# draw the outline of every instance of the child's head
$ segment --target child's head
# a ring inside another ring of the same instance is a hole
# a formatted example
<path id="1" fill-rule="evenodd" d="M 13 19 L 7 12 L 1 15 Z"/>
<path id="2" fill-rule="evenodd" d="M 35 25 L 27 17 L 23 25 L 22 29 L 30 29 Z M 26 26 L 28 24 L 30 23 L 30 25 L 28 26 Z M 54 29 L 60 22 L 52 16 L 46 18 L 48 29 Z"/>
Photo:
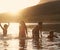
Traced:
<path id="1" fill-rule="evenodd" d="M 50 31 L 50 35 L 53 35 L 54 33 L 54 31 Z"/>
<path id="2" fill-rule="evenodd" d="M 6 25 L 5 23 L 4 28 L 8 27 L 7 23 Z"/>
<path id="3" fill-rule="evenodd" d="M 38 25 L 42 25 L 42 22 L 38 22 Z"/>

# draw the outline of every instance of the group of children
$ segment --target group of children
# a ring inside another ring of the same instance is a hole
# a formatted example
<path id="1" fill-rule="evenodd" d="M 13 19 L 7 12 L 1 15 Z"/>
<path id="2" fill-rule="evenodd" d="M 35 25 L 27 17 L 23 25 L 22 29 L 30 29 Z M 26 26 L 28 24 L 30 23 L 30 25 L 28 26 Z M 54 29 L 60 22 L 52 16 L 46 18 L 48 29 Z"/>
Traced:
<path id="1" fill-rule="evenodd" d="M 37 39 L 42 38 L 42 22 L 39 22 L 37 26 L 33 28 L 35 29 L 32 30 L 33 39 Z M 19 27 L 19 38 L 23 38 L 21 37 L 26 38 L 27 32 L 27 26 L 26 26 L 24 21 L 21 21 Z M 3 28 L 1 24 L 0 25 L 1 29 L 2 27 L 3 32 L 3 36 L 7 36 L 7 30 L 9 26 L 9 22 L 8 25 L 6 23 Z M 50 31 L 50 32 L 47 38 L 51 39 L 52 41 L 53 39 L 53 37 L 58 37 L 56 36 L 55 36 L 53 31 Z"/>
<path id="2" fill-rule="evenodd" d="M 19 28 L 19 38 L 24 37 L 25 38 L 26 37 L 27 29 L 27 28 L 24 21 L 20 21 Z M 0 27 L 2 28 L 3 32 L 3 37 L 7 36 L 7 30 L 10 24 L 8 23 L 9 24 L 4 24 L 4 25 L 3 27 L 0 23 Z"/>

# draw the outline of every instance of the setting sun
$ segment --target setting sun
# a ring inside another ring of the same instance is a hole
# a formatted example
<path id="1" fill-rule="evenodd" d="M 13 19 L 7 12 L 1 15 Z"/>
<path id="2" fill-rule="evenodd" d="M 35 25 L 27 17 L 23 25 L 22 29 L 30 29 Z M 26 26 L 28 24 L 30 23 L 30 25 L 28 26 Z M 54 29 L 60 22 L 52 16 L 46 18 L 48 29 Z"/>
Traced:
<path id="1" fill-rule="evenodd" d="M 24 8 L 32 6 L 38 4 L 38 2 L 41 0 L 0 0 L 0 13 L 8 12 L 9 13 L 16 13 L 22 9 L 24 9 Z"/>

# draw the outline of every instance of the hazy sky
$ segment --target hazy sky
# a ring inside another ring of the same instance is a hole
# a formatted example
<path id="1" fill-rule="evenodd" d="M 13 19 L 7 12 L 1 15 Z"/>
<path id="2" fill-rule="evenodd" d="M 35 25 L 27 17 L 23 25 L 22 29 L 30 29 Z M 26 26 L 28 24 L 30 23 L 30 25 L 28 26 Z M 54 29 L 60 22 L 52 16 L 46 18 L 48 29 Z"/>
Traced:
<path id="1" fill-rule="evenodd" d="M 38 4 L 38 2 L 41 0 L 0 0 L 0 13 L 6 12 L 10 12 L 13 13 L 18 12 L 18 11 L 27 7 L 28 7 Z"/>

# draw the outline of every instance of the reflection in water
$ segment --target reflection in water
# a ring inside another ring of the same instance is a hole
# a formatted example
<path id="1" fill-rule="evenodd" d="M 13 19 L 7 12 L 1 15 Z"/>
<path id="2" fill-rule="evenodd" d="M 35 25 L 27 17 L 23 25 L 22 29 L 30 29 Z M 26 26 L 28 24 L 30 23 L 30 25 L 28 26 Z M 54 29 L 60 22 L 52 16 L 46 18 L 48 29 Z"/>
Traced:
<path id="1" fill-rule="evenodd" d="M 7 50 L 8 45 L 6 40 L 3 41 L 4 50 Z"/>
<path id="2" fill-rule="evenodd" d="M 42 49 L 42 41 L 38 39 L 33 39 L 33 48 L 35 49 L 39 49 L 37 50 Z"/>
<path id="3" fill-rule="evenodd" d="M 40 39 L 25 39 L 27 40 L 23 39 L 18 40 L 20 39 L 9 39 L 7 40 L 3 39 L 1 40 L 0 38 L 0 50 L 41 50 L 39 49 L 44 50 L 60 50 L 60 38 L 56 39 L 56 42 L 54 39 L 54 42 L 48 41 L 48 40 L 45 36 L 45 34 L 42 35 L 44 35 L 42 41 L 42 43 Z M 33 40 L 33 44 L 32 42 Z M 47 35 L 47 34 L 46 33 L 46 35 Z M 43 47 L 43 48 L 42 49 L 42 47 Z"/>
<path id="4" fill-rule="evenodd" d="M 58 35 L 59 37 L 58 38 L 54 38 L 54 41 L 53 42 L 48 40 L 47 36 L 48 36 L 48 34 L 46 34 L 46 32 L 43 33 L 42 42 L 41 39 L 39 39 L 37 38 L 37 39 L 21 39 L 19 40 L 19 39 L 15 39 L 13 37 L 11 37 L 12 39 L 9 38 L 9 36 L 7 37 L 7 39 L 6 38 L 3 39 L 3 38 L 1 39 L 1 35 L 0 35 L 0 50 L 40 50 L 41 49 L 41 50 L 60 50 L 60 34 Z M 16 24 L 13 24 L 11 23 L 10 25 L 12 26 L 10 26 L 11 28 L 8 29 L 10 30 L 9 33 L 13 34 L 14 37 L 16 35 L 17 36 L 16 34 L 17 34 L 16 32 L 18 32 L 18 24 L 16 25 Z M 30 38 L 32 34 L 31 32 L 33 32 L 31 31 L 32 29 L 30 30 L 30 28 L 28 28 L 28 34 Z M 15 29 L 12 29 L 12 28 L 15 28 Z M 12 33 L 10 32 L 12 30 Z M 16 30 L 15 32 L 14 30 Z M 16 29 L 17 26 L 17 29 Z M 11 29 L 11 30 L 10 29 Z M 0 30 L 1 31 L 1 30 Z M 0 33 L 1 33 L 1 32 Z M 57 33 L 58 34 L 58 33 Z M 32 41 L 33 41 L 33 42 Z M 43 47 L 43 48 L 42 48 Z"/>
<path id="5" fill-rule="evenodd" d="M 19 48 L 20 46 L 19 50 L 26 50 L 26 48 L 25 39 L 20 39 L 19 42 Z"/>

